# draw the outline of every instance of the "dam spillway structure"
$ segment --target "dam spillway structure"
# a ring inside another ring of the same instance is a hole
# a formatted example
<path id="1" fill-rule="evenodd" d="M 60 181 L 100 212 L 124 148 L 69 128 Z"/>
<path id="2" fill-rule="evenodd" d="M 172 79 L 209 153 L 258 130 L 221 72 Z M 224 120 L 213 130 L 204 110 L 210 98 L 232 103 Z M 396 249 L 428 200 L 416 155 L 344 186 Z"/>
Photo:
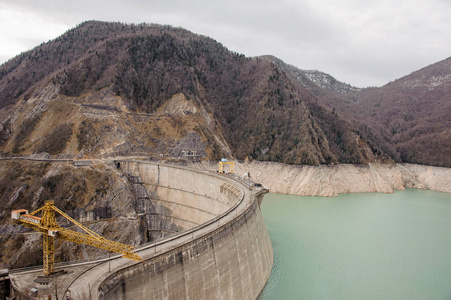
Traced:
<path id="1" fill-rule="evenodd" d="M 134 251 L 144 259 L 140 262 L 132 262 L 118 256 L 111 259 L 64 266 L 66 273 L 59 284 L 64 287 L 59 297 L 66 297 L 70 294 L 73 299 L 146 299 L 256 299 L 269 278 L 273 263 L 273 251 L 259 206 L 264 195 L 269 191 L 262 187 L 249 185 L 230 176 L 172 165 L 138 161 L 116 161 L 116 165 L 129 179 L 135 190 L 137 211 L 150 227 L 159 226 L 163 229 L 160 234 L 148 231 L 153 241 L 138 248 Z M 19 298 L 31 287 L 29 282 L 37 276 L 30 273 L 16 273 L 12 269 L 11 284 Z"/>

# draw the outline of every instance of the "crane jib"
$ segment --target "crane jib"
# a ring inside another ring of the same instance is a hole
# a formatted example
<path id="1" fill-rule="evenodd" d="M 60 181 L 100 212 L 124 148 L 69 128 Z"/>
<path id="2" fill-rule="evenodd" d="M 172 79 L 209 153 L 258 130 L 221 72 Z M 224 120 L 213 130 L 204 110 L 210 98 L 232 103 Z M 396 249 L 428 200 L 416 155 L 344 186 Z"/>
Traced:
<path id="1" fill-rule="evenodd" d="M 54 205 L 54 201 L 48 199 L 44 206 L 31 213 L 24 209 L 15 210 L 11 212 L 11 218 L 17 223 L 40 232 L 43 234 L 43 267 L 44 275 L 48 276 L 54 272 L 54 241 L 55 237 L 79 244 L 84 244 L 114 252 L 123 254 L 123 257 L 136 261 L 142 261 L 141 257 L 133 252 L 134 247 L 113 241 L 108 240 L 99 235 L 75 220 L 63 212 Z M 56 222 L 55 212 L 59 214 L 74 224 L 78 228 L 85 232 L 83 233 L 60 227 Z M 38 212 L 42 212 L 42 217 L 35 216 Z"/>

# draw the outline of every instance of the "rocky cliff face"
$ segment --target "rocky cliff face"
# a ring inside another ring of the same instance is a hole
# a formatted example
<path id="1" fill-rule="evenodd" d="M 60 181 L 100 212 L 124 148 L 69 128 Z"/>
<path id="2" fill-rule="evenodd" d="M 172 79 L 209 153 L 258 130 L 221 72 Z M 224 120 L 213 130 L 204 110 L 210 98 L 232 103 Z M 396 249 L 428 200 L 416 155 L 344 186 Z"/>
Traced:
<path id="1" fill-rule="evenodd" d="M 413 165 L 394 165 L 393 160 L 450 166 L 449 93 L 449 60 L 379 89 L 360 90 L 339 82 L 327 74 L 314 71 L 302 71 L 273 58 L 249 58 L 230 51 L 212 39 L 196 35 L 185 30 L 166 26 L 128 25 L 116 23 L 86 22 L 56 39 L 18 56 L 0 67 L 0 156 L 24 156 L 29 158 L 84 159 L 109 158 L 119 156 L 143 156 L 155 159 L 190 160 L 217 160 L 224 157 L 265 161 L 236 166 L 240 173 L 250 172 L 252 178 L 265 184 L 274 192 L 308 195 L 332 196 L 346 192 L 388 192 L 408 186 L 448 191 L 450 179 L 447 169 L 438 169 Z M 137 244 L 149 240 L 144 223 L 149 221 L 134 217 L 138 209 L 132 202 L 134 190 L 112 165 L 80 167 L 59 163 L 2 160 L 0 166 L 0 204 L 5 208 L 0 214 L 1 267 L 16 267 L 39 263 L 41 256 L 38 236 L 22 232 L 9 221 L 9 210 L 20 208 L 33 210 L 41 206 L 44 200 L 54 199 L 60 207 L 82 221 L 99 221 L 90 224 L 98 233 L 126 243 Z M 67 249 L 58 260 L 97 256 L 97 251 L 62 244 Z M 3 249 L 20 249 L 9 252 Z"/>
<path id="2" fill-rule="evenodd" d="M 351 123 L 328 108 L 318 104 L 310 91 L 302 86 L 298 87 L 272 62 L 258 58 L 249 58 L 230 51 L 212 39 L 196 35 L 185 30 L 162 26 L 128 25 L 114 23 L 86 22 L 58 38 L 19 56 L 0 67 L 0 151 L 7 155 L 23 155 L 47 153 L 56 157 L 84 157 L 124 155 L 178 156 L 182 153 L 196 153 L 198 158 L 217 159 L 225 156 L 246 157 L 294 164 L 367 163 L 377 160 L 372 150 Z M 194 148 L 182 146 L 187 138 Z M 179 95 L 186 98 L 180 102 Z"/>
<path id="3" fill-rule="evenodd" d="M 68 162 L 49 162 L 9 160 L 2 160 L 0 164 L 0 192 L 3 208 L 0 214 L 0 255 L 1 259 L 0 268 L 16 268 L 34 265 L 42 264 L 42 240 L 41 235 L 18 225 L 13 225 L 9 215 L 12 210 L 22 208 L 33 211 L 43 206 L 44 201 L 51 199 L 55 201 L 55 205 L 99 234 L 109 239 L 133 245 L 138 245 L 146 241 L 144 233 L 145 229 L 136 215 L 134 204 L 134 195 L 127 177 L 118 172 L 113 164 L 103 164 L 78 167 Z M 65 242 L 56 244 L 56 262 L 61 261 L 94 258 L 100 255 L 105 255 L 105 251 L 91 247 Z M 59 217 L 58 222 L 63 226 L 74 225 Z"/>
<path id="4" fill-rule="evenodd" d="M 270 192 L 306 196 L 337 196 L 341 193 L 376 192 L 391 193 L 395 190 L 403 190 L 407 187 L 411 188 L 426 189 L 443 192 L 451 193 L 451 169 L 438 167 L 425 166 L 410 164 L 380 164 L 358 165 L 316 166 L 294 166 L 271 162 L 253 162 L 251 163 L 236 163 L 235 170 L 237 175 L 246 178 L 250 175 L 250 179 L 264 185 L 269 188 Z M 203 163 L 206 169 L 215 170 L 217 165 Z"/>
<path id="5" fill-rule="evenodd" d="M 0 169 L 0 192 L 3 208 L 0 212 L 0 268 L 18 268 L 42 264 L 42 238 L 40 233 L 13 223 L 10 216 L 12 210 L 25 209 L 31 212 L 43 206 L 46 200 L 54 200 L 56 206 L 73 218 L 107 239 L 134 246 L 155 241 L 184 229 L 165 217 L 165 205 L 152 203 L 157 196 L 146 190 L 141 181 L 122 172 L 120 166 L 109 160 L 79 161 L 48 161 L 24 159 L 1 160 Z M 108 256 L 108 251 L 85 245 L 76 244 L 58 239 L 55 248 L 55 262 L 91 259 Z M 57 215 L 58 225 L 77 231 L 77 227 L 66 219 Z"/>
<path id="6" fill-rule="evenodd" d="M 91 158 L 136 155 L 145 155 L 157 157 L 184 157 L 195 150 L 197 159 L 218 157 L 231 155 L 229 147 L 217 125 L 214 124 L 212 117 L 201 104 L 197 104 L 180 93 L 171 98 L 155 113 L 137 113 L 128 109 L 124 99 L 115 95 L 109 87 L 77 97 L 67 97 L 58 93 L 59 87 L 49 82 L 45 87 L 28 99 L 19 101 L 11 110 L 11 114 L 3 121 L 3 131 L 5 138 L 0 145 L 4 155 L 38 155 L 42 157 L 67 158 Z"/>
<path id="7" fill-rule="evenodd" d="M 7 155 L 13 154 L 48 153 L 52 155 L 105 155 L 131 153 L 146 155 L 172 154 L 174 146 L 191 131 L 189 139 L 201 140 L 207 160 L 229 155 L 242 159 L 247 156 L 257 160 L 313 165 L 342 163 L 405 162 L 451 167 L 450 120 L 446 114 L 450 109 L 449 94 L 451 86 L 451 59 L 446 59 L 379 88 L 359 89 L 339 81 L 324 72 L 301 70 L 270 56 L 251 58 L 229 51 L 222 45 L 211 39 L 177 28 L 147 24 L 133 25 L 98 22 L 86 22 L 55 39 L 18 56 L 0 67 L 0 151 Z M 197 108 L 195 113 L 171 113 L 172 119 L 156 124 L 157 118 L 152 118 L 173 96 L 182 94 Z M 138 113 L 141 119 L 126 117 L 124 113 Z M 170 136 L 165 137 L 167 126 L 172 127 Z"/>

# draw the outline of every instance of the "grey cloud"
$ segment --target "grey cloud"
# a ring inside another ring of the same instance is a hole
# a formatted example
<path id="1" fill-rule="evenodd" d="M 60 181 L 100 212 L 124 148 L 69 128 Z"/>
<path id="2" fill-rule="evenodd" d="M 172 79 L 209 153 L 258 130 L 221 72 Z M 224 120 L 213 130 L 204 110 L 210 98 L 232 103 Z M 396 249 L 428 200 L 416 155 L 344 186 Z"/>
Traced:
<path id="1" fill-rule="evenodd" d="M 304 69 L 317 69 L 329 73 L 338 79 L 358 86 L 381 85 L 409 73 L 414 70 L 448 57 L 451 46 L 448 30 L 451 26 L 451 6 L 448 0 L 412 1 L 371 0 L 366 2 L 354 0 L 345 0 L 338 2 L 334 0 L 312 1 L 281 0 L 276 2 L 258 0 L 241 1 L 236 0 L 222 1 L 155 0 L 105 1 L 80 0 L 72 1 L 48 0 L 44 1 L 26 0 L 16 1 L 0 0 L 0 10 L 5 7 L 21 12 L 28 12 L 40 19 L 42 24 L 58 24 L 59 28 L 69 29 L 86 20 L 117 21 L 139 23 L 143 22 L 165 24 L 183 27 L 194 32 L 212 37 L 230 49 L 251 56 L 267 54 L 275 55 L 288 63 Z M 28 48 L 36 46 L 41 35 L 36 35 L 34 40 L 30 39 Z M 0 53 L 0 57 L 5 57 L 5 53 Z M 0 26 L 9 26 L 2 24 L 0 19 Z M 19 42 L 11 40 L 11 44 Z"/>

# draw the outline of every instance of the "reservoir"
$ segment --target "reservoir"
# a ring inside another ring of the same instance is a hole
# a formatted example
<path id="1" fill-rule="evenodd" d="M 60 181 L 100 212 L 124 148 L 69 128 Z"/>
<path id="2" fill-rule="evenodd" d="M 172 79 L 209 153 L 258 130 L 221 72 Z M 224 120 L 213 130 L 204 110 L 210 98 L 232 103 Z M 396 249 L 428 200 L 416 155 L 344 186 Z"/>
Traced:
<path id="1" fill-rule="evenodd" d="M 264 197 L 261 207 L 274 250 L 274 264 L 270 278 L 258 299 L 348 299 L 451 299 L 451 194 L 411 189 L 392 194 L 370 193 L 342 194 L 338 197 L 306 197 L 276 194 L 269 194 Z"/>

